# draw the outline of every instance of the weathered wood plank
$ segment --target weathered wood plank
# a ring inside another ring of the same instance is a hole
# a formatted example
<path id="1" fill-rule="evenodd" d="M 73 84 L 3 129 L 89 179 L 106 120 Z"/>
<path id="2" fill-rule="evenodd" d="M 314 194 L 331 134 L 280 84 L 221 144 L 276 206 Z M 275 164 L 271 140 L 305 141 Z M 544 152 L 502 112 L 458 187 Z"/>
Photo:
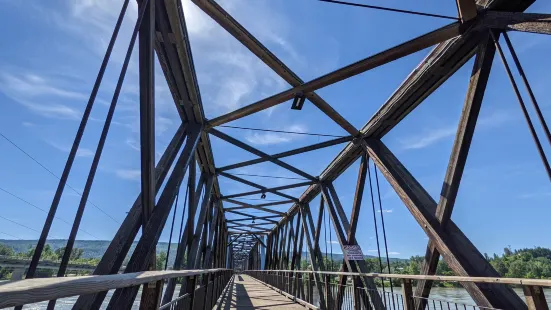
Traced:
<path id="1" fill-rule="evenodd" d="M 134 286 L 169 278 L 187 277 L 187 276 L 204 274 L 210 272 L 222 271 L 226 269 L 212 269 L 208 270 L 163 271 L 150 271 L 121 274 L 90 276 L 61 277 L 32 279 L 16 281 L 11 281 L 4 283 L 0 286 L 0 308 L 10 307 L 73 296 L 97 293 L 108 290 Z"/>

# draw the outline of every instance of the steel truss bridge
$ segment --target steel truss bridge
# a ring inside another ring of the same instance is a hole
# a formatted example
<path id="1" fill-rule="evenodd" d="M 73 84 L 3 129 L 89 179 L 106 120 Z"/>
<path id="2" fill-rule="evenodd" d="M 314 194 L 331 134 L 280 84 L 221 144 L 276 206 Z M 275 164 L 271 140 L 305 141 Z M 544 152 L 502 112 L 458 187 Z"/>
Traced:
<path id="1" fill-rule="evenodd" d="M 138 16 L 66 247 L 56 278 L 33 279 L 101 82 L 129 3 L 125 0 L 108 46 L 25 279 L 0 285 L 0 307 L 16 306 L 48 300 L 48 309 L 54 309 L 58 297 L 79 296 L 72 309 L 98 309 L 105 303 L 108 309 L 130 309 L 140 291 L 140 309 L 206 309 L 225 304 L 225 309 L 240 307 L 246 298 L 243 294 L 256 281 L 268 292 L 289 297 L 288 302 L 315 309 L 408 309 L 439 308 L 429 298 L 432 282 L 445 280 L 460 282 L 480 309 L 548 309 L 543 289 L 551 286 L 550 280 L 502 278 L 453 221 L 451 216 L 493 61 L 496 56 L 501 59 L 509 76 L 546 171 L 551 176 L 550 167 L 527 109 L 534 108 L 548 141 L 551 135 L 507 34 L 510 30 L 551 35 L 551 14 L 523 13 L 535 0 L 456 0 L 459 14 L 448 25 L 309 81 L 300 78 L 218 4 L 211 0 L 190 0 L 293 87 L 287 90 L 212 119 L 205 118 L 181 2 L 177 0 L 139 0 Z M 65 277 L 71 253 L 135 43 L 139 52 L 141 167 L 141 191 L 91 277 Z M 371 173 L 370 162 L 375 165 L 374 171 L 388 181 L 429 239 L 420 275 L 371 274 L 364 260 L 355 260 L 345 255 L 341 272 L 327 272 L 320 248 L 321 215 L 326 209 L 343 252 L 357 244 L 356 234 L 366 178 Z M 439 202 L 435 201 L 381 140 L 390 131 L 473 56 L 475 60 Z M 347 132 L 348 136 L 276 154 L 267 154 L 220 131 L 217 127 L 291 100 L 293 109 L 301 109 L 306 99 Z M 356 128 L 317 94 L 317 90 L 430 47 L 434 47 L 391 96 L 362 128 Z M 182 123 L 155 166 L 154 85 L 154 52 L 159 61 Z M 176 251 L 173 271 L 150 271 L 155 264 L 155 247 L 167 222 L 181 184 L 187 188 L 186 203 L 189 209 Z M 305 178 L 304 182 L 275 187 L 267 187 L 230 174 L 229 170 L 268 161 Z M 280 159 L 338 144 L 345 146 L 317 177 L 284 162 Z M 332 183 L 357 160 L 361 161 L 350 219 L 346 214 Z M 216 167 L 209 139 L 211 135 L 253 154 L 258 158 L 223 167 Z M 221 176 L 258 189 L 248 192 L 223 196 L 218 180 Z M 245 203 L 234 198 L 266 193 L 283 197 L 282 201 L 257 204 Z M 399 279 L 403 285 L 400 293 L 380 291 L 377 285 L 381 277 Z M 446 262 L 458 277 L 434 276 L 440 257 Z M 142 233 L 123 274 L 118 273 L 140 229 Z M 301 255 L 307 248 L 312 271 L 300 270 Z M 310 202 L 320 194 L 319 218 L 313 219 Z M 300 198 L 285 194 L 284 189 L 308 186 Z M 527 106 L 519 91 L 519 84 L 525 84 L 533 107 Z M 280 204 L 290 206 L 286 213 L 268 208 Z M 519 71 L 522 81 L 516 81 L 511 72 L 513 66 Z M 504 47 L 513 56 L 514 64 L 506 62 Z M 253 216 L 245 212 L 251 209 L 263 211 L 265 215 Z M 523 287 L 524 297 L 512 291 L 514 285 Z M 228 213 L 238 214 L 240 218 L 226 219 Z M 397 10 L 366 5 L 358 5 L 374 9 Z M 324 0 L 346 5 L 345 1 Z M 107 290 L 114 290 L 107 300 Z M 425 14 L 401 10 L 402 13 Z M 234 275 L 234 269 L 244 274 Z"/>

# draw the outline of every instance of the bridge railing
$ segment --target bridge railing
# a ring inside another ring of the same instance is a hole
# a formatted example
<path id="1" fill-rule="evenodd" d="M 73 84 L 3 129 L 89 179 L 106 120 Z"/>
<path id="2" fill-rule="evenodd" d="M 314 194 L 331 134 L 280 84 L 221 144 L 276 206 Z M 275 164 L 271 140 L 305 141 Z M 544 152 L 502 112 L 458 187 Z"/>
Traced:
<path id="1" fill-rule="evenodd" d="M 444 310 L 491 309 L 495 308 L 472 305 L 454 300 L 448 300 L 432 298 L 423 298 L 413 295 L 413 285 L 420 280 L 459 283 L 475 283 L 479 284 L 496 283 L 522 289 L 526 302 L 528 310 L 548 310 L 549 306 L 544 293 L 544 288 L 551 290 L 551 280 L 537 279 L 474 277 L 415 275 L 367 273 L 295 271 L 289 270 L 249 270 L 245 273 L 263 282 L 268 286 L 293 299 L 311 309 L 343 309 L 350 310 L 373 309 L 369 304 L 369 296 L 374 290 L 381 297 L 386 309 L 399 310 L 428 309 Z M 363 277 L 372 278 L 377 284 L 377 289 L 370 290 L 360 287 L 359 283 Z M 319 291 L 324 295 L 325 304 L 320 304 Z M 389 287 L 393 283 L 400 282 L 400 286 Z M 318 288 L 315 278 L 320 279 L 320 288 Z M 313 277 L 316 273 L 319 277 Z"/>
<path id="2" fill-rule="evenodd" d="M 167 279 L 178 278 L 182 284 L 182 290 L 173 297 L 171 302 L 160 307 L 164 309 L 211 309 L 233 274 L 233 270 L 225 269 L 207 269 L 202 270 L 158 271 L 150 271 L 121 274 L 90 276 L 64 277 L 31 279 L 5 282 L 0 284 L 0 308 L 13 307 L 63 298 L 98 293 L 114 289 L 138 286 L 148 283 L 163 284 Z"/>

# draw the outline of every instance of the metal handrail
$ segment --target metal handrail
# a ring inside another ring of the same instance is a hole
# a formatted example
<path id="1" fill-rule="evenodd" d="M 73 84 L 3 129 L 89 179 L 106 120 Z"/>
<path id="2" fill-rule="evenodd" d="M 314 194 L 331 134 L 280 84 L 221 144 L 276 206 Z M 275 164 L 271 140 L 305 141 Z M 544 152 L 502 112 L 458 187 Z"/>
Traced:
<path id="1" fill-rule="evenodd" d="M 455 276 L 423 275 L 390 274 L 380 273 L 365 273 L 343 272 L 315 271 L 285 270 L 247 270 L 243 273 L 252 272 L 261 272 L 272 273 L 276 272 L 281 273 L 321 274 L 328 275 L 357 276 L 375 278 L 395 278 L 399 279 L 424 280 L 458 282 L 487 283 L 493 283 L 506 284 L 519 285 L 534 286 L 551 287 L 551 280 L 539 279 L 508 278 L 492 277 L 473 277 Z"/>
<path id="2" fill-rule="evenodd" d="M 174 278 L 186 277 L 206 274 L 230 270 L 220 268 L 218 269 L 190 270 L 166 271 L 150 271 L 121 274 L 66 277 L 46 278 L 30 279 L 4 282 L 0 286 L 0 308 L 13 307 L 33 303 L 67 297 L 101 292 L 113 289 L 128 287 Z"/>

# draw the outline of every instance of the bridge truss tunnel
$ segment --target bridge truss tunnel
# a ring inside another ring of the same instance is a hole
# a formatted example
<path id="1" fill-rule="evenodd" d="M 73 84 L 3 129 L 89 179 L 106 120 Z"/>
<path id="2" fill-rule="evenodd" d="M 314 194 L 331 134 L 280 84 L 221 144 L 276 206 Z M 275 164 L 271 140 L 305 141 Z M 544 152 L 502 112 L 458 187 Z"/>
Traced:
<path id="1" fill-rule="evenodd" d="M 458 277 L 499 277 L 498 273 L 453 221 L 451 216 L 495 54 L 504 61 L 545 169 L 551 178 L 551 169 L 506 60 L 499 39 L 503 37 L 526 86 L 530 88 L 507 34 L 511 31 L 551 34 L 551 14 L 522 13 L 532 4 L 533 0 L 503 0 L 487 1 L 457 0 L 459 16 L 450 24 L 312 80 L 303 82 L 299 77 L 217 3 L 211 0 L 191 0 L 202 10 L 292 87 L 277 94 L 212 119 L 206 119 L 197 80 L 182 4 L 176 0 L 140 0 L 138 15 L 126 56 L 108 113 L 58 274 L 64 276 L 109 129 L 134 45 L 139 53 L 141 191 L 95 270 L 94 275 L 117 274 L 134 241 L 138 243 L 126 266 L 125 274 L 150 270 L 155 264 L 155 250 L 163 229 L 170 224 L 170 214 L 182 185 L 187 190 L 184 198 L 187 217 L 182 219 L 182 230 L 173 229 L 178 241 L 173 271 L 222 268 L 242 270 L 255 277 L 270 281 L 268 277 L 254 272 L 271 271 L 282 278 L 286 271 L 300 271 L 305 249 L 313 272 L 294 277 L 298 280 L 308 276 L 317 294 L 320 309 L 328 309 L 335 305 L 342 306 L 344 289 L 338 288 L 332 293 L 324 286 L 328 281 L 322 272 L 327 270 L 320 248 L 321 216 L 325 211 L 343 253 L 357 245 L 356 234 L 366 179 L 370 172 L 385 177 L 429 239 L 421 276 L 433 276 L 441 256 Z M 433 199 L 381 139 L 473 56 L 474 64 L 439 202 Z M 219 130 L 224 124 L 290 101 L 295 109 L 301 109 L 306 99 L 343 129 L 348 135 L 276 154 L 268 154 Z M 320 89 L 433 46 L 432 50 L 362 128 L 356 128 L 315 92 Z M 33 278 L 70 171 L 129 2 L 125 0 L 58 187 L 26 278 Z M 180 127 L 155 165 L 154 53 L 158 59 L 181 121 Z M 509 287 L 493 283 L 463 282 L 464 287 L 478 306 L 503 309 L 528 309 L 527 304 Z M 343 268 L 337 278 L 341 288 L 349 281 L 368 292 L 360 301 L 366 308 L 384 309 L 387 301 L 377 293 L 376 279 L 360 275 L 370 273 L 364 260 L 354 260 L 344 255 Z M 174 276 L 164 283 L 143 284 L 140 308 L 154 309 L 190 292 L 198 284 L 192 276 L 182 283 Z M 302 181 L 274 187 L 251 181 L 228 171 L 268 161 L 301 177 Z M 314 176 L 280 159 L 342 144 L 342 150 L 319 175 Z M 210 139 L 211 135 L 256 156 L 257 158 L 221 167 L 215 165 Z M 347 216 L 333 182 L 356 161 L 360 162 L 351 216 Z M 140 285 L 116 288 L 109 302 L 109 309 L 127 309 L 135 301 Z M 73 309 L 98 309 L 105 300 L 106 291 L 80 295 Z M 425 309 L 432 282 L 420 278 L 413 290 L 418 298 L 410 307 Z M 223 194 L 218 178 L 226 178 L 256 189 L 248 192 Z M 257 203 L 245 202 L 238 198 L 253 195 L 265 197 L 267 193 L 282 199 L 275 201 L 261 200 Z M 551 136 L 534 96 L 530 91 L 530 97 L 549 143 Z M 199 280 L 205 285 L 222 279 L 227 282 L 227 273 L 214 273 Z M 287 194 L 286 189 L 308 187 L 299 197 Z M 318 218 L 313 218 L 311 202 L 319 196 Z M 295 286 L 293 295 L 307 297 Z M 275 206 L 288 206 L 287 210 L 269 208 Z M 360 274 L 353 278 L 346 273 Z M 48 308 L 56 306 L 53 299 Z"/>

